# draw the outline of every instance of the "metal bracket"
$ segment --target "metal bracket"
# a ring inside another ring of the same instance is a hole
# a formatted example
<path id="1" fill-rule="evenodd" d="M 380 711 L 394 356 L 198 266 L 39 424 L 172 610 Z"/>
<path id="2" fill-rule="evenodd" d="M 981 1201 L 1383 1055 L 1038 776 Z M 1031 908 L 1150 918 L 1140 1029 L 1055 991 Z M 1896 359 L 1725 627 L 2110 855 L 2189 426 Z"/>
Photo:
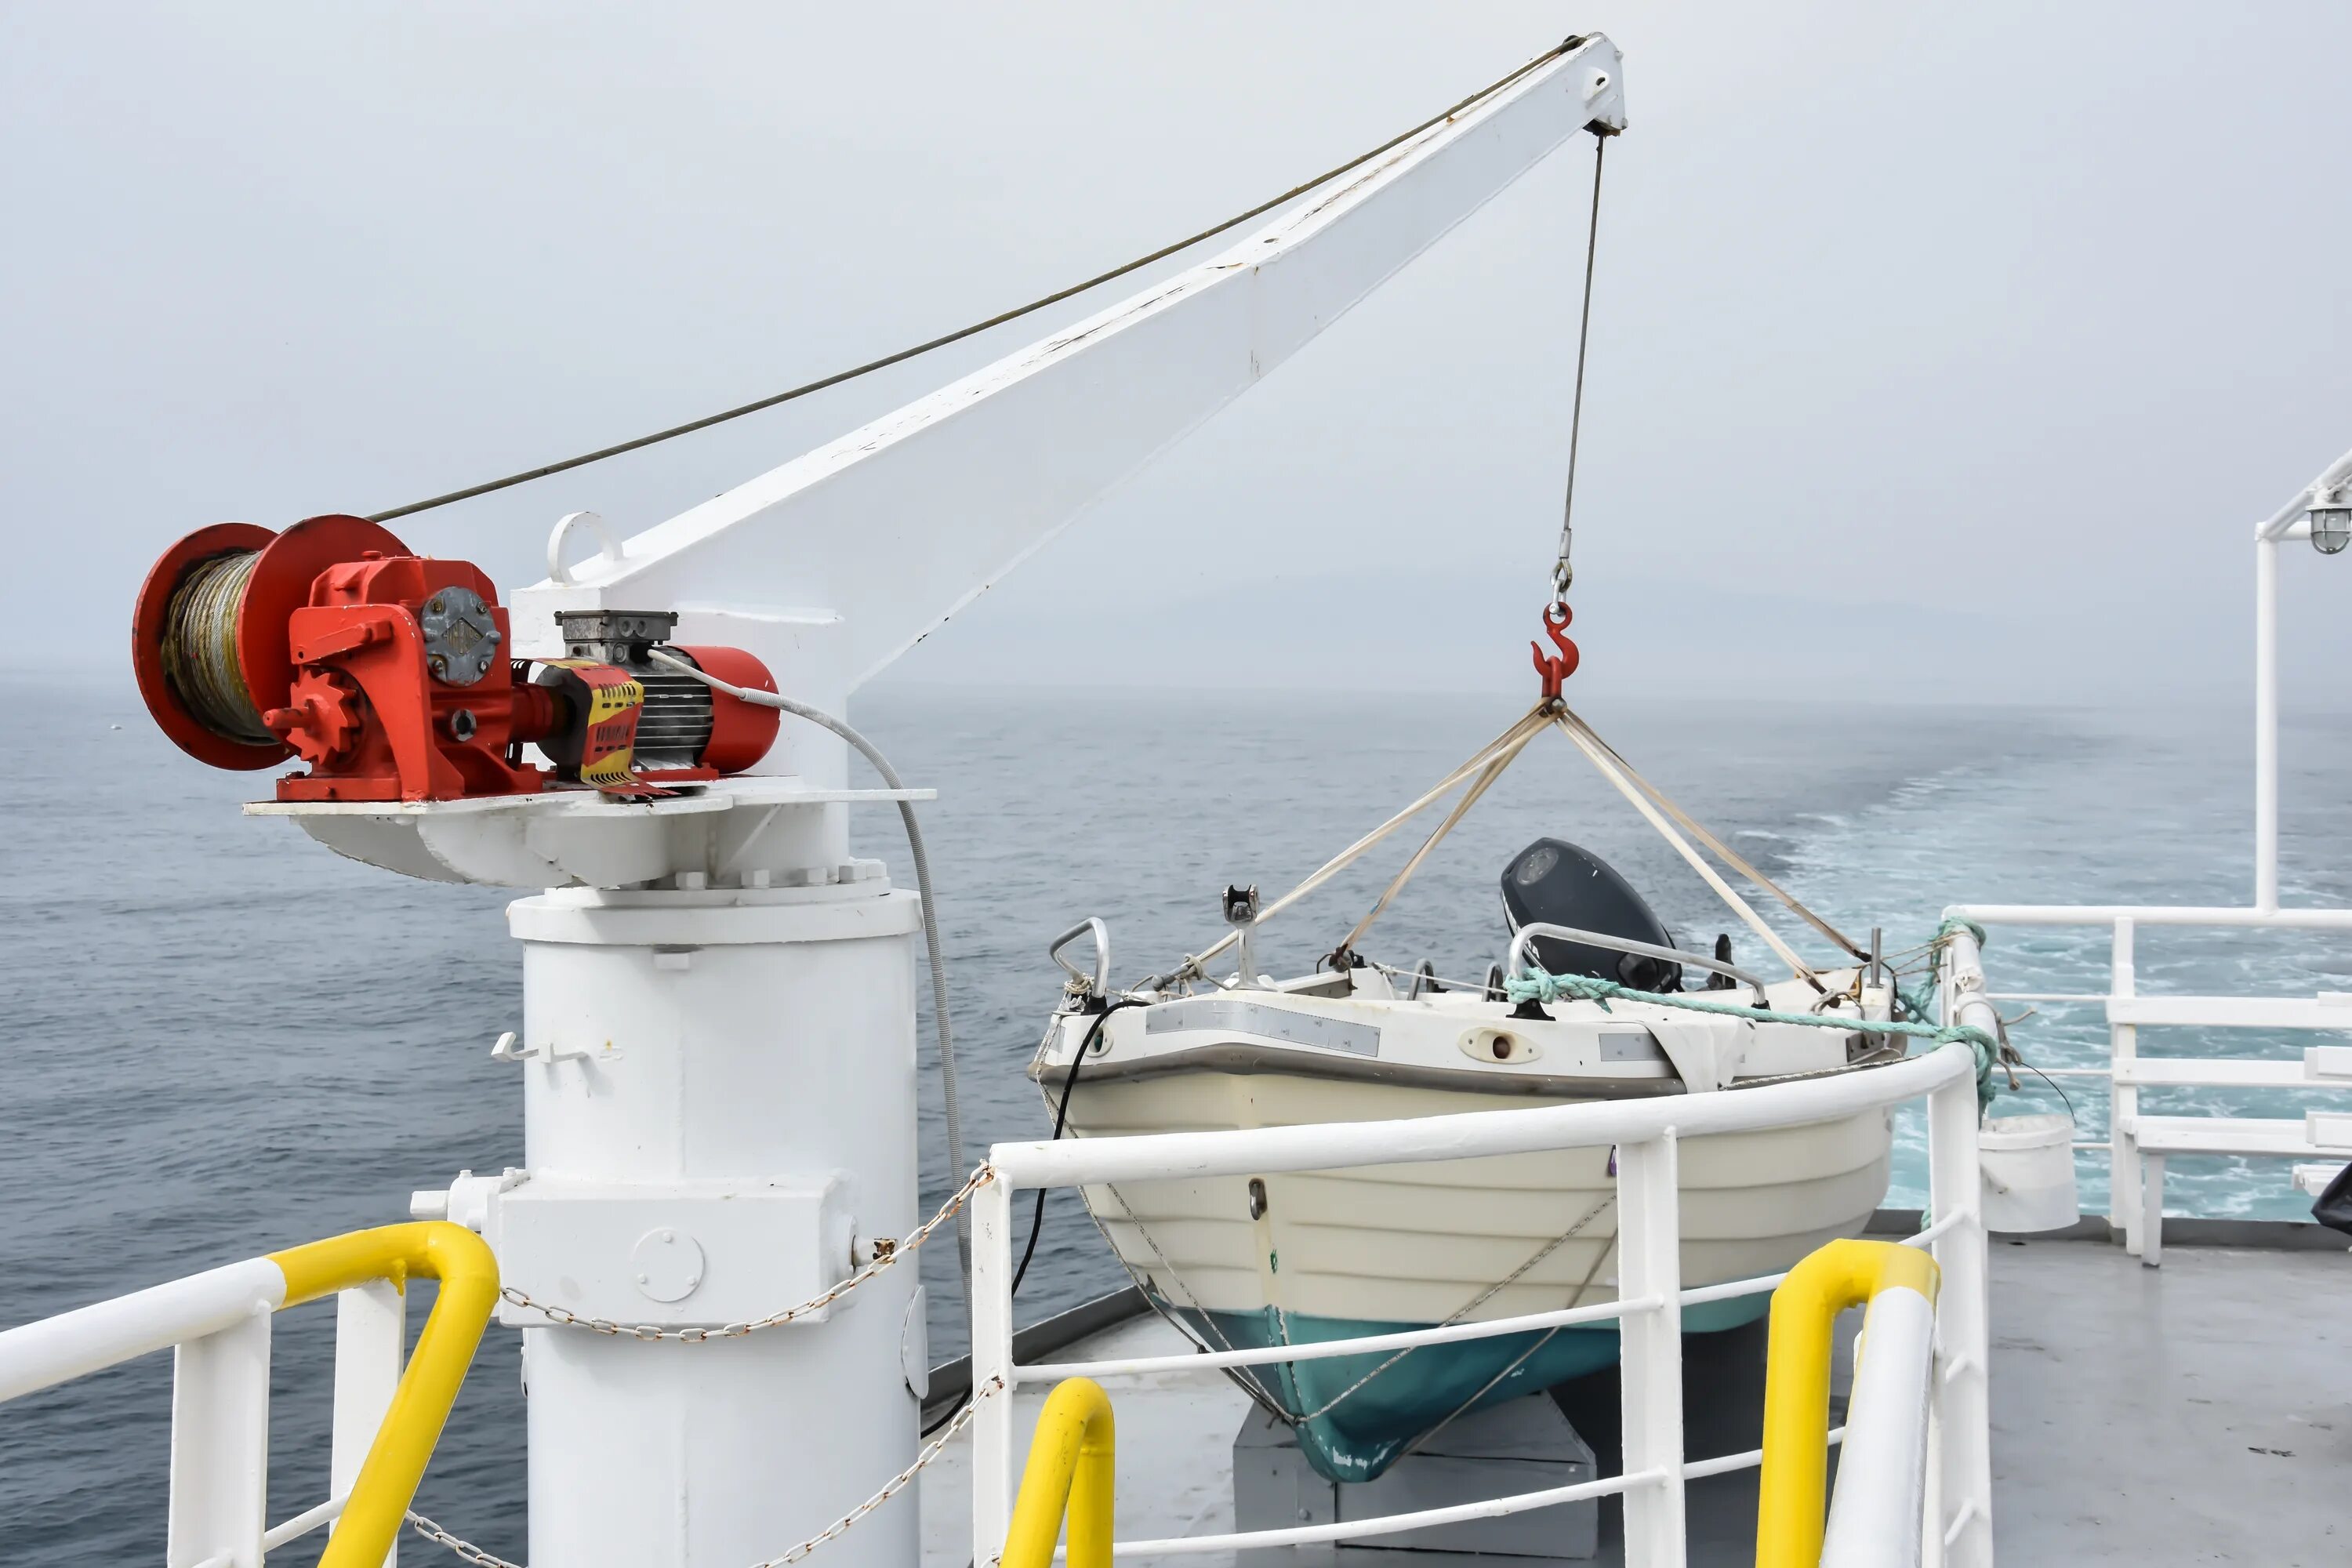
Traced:
<path id="1" fill-rule="evenodd" d="M 519 1037 L 515 1030 L 501 1033 L 494 1044 L 490 1055 L 493 1061 L 513 1063 L 541 1060 L 551 1066 L 570 1060 L 584 1060 L 595 1056 L 604 1059 L 618 1059 L 624 1053 L 609 1047 L 602 1053 L 578 1047 L 566 1049 L 551 1046 L 526 1046 L 519 1044 Z"/>
<path id="2" fill-rule="evenodd" d="M 625 558 L 624 547 L 598 513 L 583 510 L 566 514 L 555 524 L 549 540 L 547 556 L 550 582 L 570 586 L 575 580 L 562 560 L 563 548 L 574 528 L 586 528 L 595 535 L 600 546 L 597 560 L 610 566 L 618 565 Z"/>

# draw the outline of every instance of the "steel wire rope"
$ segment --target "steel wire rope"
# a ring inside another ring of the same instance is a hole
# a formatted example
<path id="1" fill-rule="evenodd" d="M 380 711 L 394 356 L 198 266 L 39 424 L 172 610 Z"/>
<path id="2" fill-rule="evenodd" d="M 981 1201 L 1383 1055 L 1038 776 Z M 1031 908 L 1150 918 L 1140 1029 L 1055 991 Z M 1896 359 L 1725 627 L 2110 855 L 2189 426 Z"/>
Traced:
<path id="1" fill-rule="evenodd" d="M 486 495 L 604 460 L 789 403 L 950 345 L 1045 309 L 1151 265 L 1256 218 L 1358 168 L 1499 92 L 1543 65 L 1583 45 L 1585 37 L 1573 36 L 1438 113 L 1353 158 L 1220 222 L 1102 272 L 978 321 L 849 368 L 728 409 L 583 454 L 374 513 L 367 521 L 383 522 Z"/>
<path id="2" fill-rule="evenodd" d="M 1563 599 L 1572 582 L 1572 510 L 1589 341 L 1590 315 L 1597 256 L 1597 234 L 1601 205 L 1602 172 L 1608 135 L 1598 133 L 1590 215 L 1572 404 L 1570 437 L 1564 489 L 1561 531 L 1553 581 L 1555 597 Z"/>

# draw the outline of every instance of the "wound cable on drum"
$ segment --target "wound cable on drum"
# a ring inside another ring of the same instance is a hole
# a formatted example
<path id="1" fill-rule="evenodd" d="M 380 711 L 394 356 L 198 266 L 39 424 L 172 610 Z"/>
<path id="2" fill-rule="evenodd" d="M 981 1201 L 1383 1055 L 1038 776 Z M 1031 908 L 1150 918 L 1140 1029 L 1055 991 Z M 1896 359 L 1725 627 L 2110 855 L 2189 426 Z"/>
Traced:
<path id="1" fill-rule="evenodd" d="M 161 647 L 164 673 L 196 718 L 217 733 L 248 744 L 271 745 L 278 739 L 263 725 L 245 680 L 237 648 L 242 601 L 260 552 L 247 550 L 222 554 L 198 563 L 187 572 L 171 596 Z"/>

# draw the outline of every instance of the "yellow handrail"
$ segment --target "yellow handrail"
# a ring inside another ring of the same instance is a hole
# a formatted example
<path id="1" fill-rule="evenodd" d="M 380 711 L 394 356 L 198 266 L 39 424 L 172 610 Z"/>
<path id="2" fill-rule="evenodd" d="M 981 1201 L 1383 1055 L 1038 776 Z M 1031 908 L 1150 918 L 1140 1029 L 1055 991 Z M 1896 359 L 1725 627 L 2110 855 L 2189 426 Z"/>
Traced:
<path id="1" fill-rule="evenodd" d="M 1108 1396 L 1092 1379 L 1074 1378 L 1059 1384 L 1046 1400 L 1030 1449 L 1002 1557 L 1002 1568 L 1050 1568 L 1066 1507 L 1068 1518 L 1068 1568 L 1111 1568 L 1116 1426 Z"/>
<path id="2" fill-rule="evenodd" d="M 441 1288 L 320 1562 L 320 1568 L 379 1568 L 395 1540 L 495 1304 L 499 1288 L 496 1259 L 487 1244 L 467 1228 L 448 1222 L 422 1222 L 360 1231 L 269 1255 L 288 1282 L 283 1306 L 290 1307 L 378 1279 L 404 1290 L 409 1277 L 436 1278 Z"/>
<path id="3" fill-rule="evenodd" d="M 1833 1325 L 1837 1313 L 1895 1287 L 1916 1290 L 1933 1304 L 1938 1292 L 1939 1268 L 1924 1250 L 1892 1243 L 1843 1239 L 1826 1244 L 1799 1263 L 1774 1291 L 1771 1303 L 1756 1554 L 1757 1568 L 1817 1568 L 1823 1545 L 1829 1400 Z"/>

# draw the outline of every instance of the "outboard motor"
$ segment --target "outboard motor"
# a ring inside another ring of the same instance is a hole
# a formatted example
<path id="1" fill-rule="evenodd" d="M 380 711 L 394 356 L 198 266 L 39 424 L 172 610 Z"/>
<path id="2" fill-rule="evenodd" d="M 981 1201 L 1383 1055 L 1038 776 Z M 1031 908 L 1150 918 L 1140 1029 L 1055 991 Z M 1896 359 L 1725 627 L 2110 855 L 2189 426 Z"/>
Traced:
<path id="1" fill-rule="evenodd" d="M 1670 948 L 1675 944 L 1661 921 L 1622 876 L 1591 852 L 1557 838 L 1544 837 L 1528 846 L 1508 863 L 1500 879 L 1507 919 L 1513 936 L 1529 923 L 1549 923 Z M 1638 989 L 1669 994 L 1682 989 L 1681 967 L 1665 960 L 1624 953 L 1587 943 L 1538 936 L 1529 944 L 1534 957 L 1547 972 L 1611 980 Z"/>

